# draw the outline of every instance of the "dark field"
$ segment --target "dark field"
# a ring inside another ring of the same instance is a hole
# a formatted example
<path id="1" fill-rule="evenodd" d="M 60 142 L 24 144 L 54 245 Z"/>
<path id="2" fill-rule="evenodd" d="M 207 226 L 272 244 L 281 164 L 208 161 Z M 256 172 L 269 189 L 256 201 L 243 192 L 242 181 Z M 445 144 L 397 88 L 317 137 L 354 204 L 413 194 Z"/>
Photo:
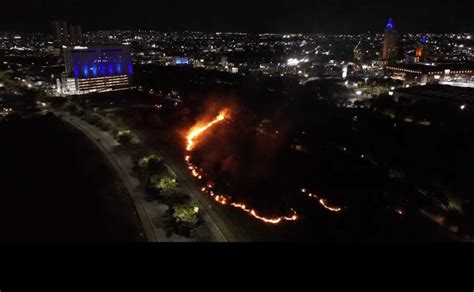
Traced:
<path id="1" fill-rule="evenodd" d="M 54 116 L 48 115 L 43 117 L 29 120 L 21 120 L 0 124 L 0 152 L 2 157 L 0 167 L 0 241 L 142 241 L 140 223 L 130 200 L 114 173 L 93 143 L 82 135 L 79 131 L 64 123 Z"/>
<path id="2" fill-rule="evenodd" d="M 319 99 L 334 90 L 334 83 L 328 81 L 304 87 L 273 80 L 271 84 L 254 84 L 251 77 L 243 81 L 238 76 L 233 80 L 224 80 L 229 86 L 213 85 L 214 76 L 188 76 L 179 70 L 157 69 L 167 72 L 149 83 L 158 86 L 172 84 L 181 91 L 184 102 L 177 106 L 154 97 L 154 102 L 163 104 L 163 109 L 123 108 L 116 110 L 117 116 L 124 118 L 124 122 L 138 132 L 153 151 L 164 154 L 172 164 L 184 166 L 184 141 L 183 132 L 201 118 L 212 119 L 222 107 L 230 107 L 233 113 L 230 122 L 213 128 L 193 153 L 193 162 L 210 175 L 205 179 L 217 182 L 216 189 L 218 193 L 231 195 L 235 201 L 243 201 L 268 217 L 287 214 L 292 207 L 301 215 L 301 221 L 276 225 L 266 224 L 249 217 L 239 210 L 215 204 L 215 209 L 228 219 L 234 231 L 249 240 L 386 241 L 443 241 L 456 239 L 457 235 L 471 231 L 469 204 L 470 162 L 473 158 L 470 121 L 472 114 L 460 113 L 456 107 L 437 106 L 430 112 L 437 113 L 428 117 L 434 124 L 430 127 L 403 122 L 403 118 L 393 119 L 374 109 L 341 108 L 330 98 Z M 343 207 L 343 212 L 333 213 L 323 208 L 318 201 L 308 197 L 299 191 L 303 187 L 327 200 L 330 205 Z M 445 200 L 455 204 L 460 196 L 464 212 L 462 217 L 452 210 L 446 211 Z M 422 215 L 426 211 L 435 214 L 441 214 L 447 218 L 443 227 Z M 461 232 L 449 232 L 445 226 L 459 225 Z M 167 79 L 193 81 L 180 86 Z M 398 110 L 403 113 L 414 108 L 402 108 Z M 296 150 L 295 145 L 300 145 L 303 150 Z M 149 101 L 151 97 L 146 96 L 142 101 Z M 269 92 L 264 88 L 275 88 Z"/>

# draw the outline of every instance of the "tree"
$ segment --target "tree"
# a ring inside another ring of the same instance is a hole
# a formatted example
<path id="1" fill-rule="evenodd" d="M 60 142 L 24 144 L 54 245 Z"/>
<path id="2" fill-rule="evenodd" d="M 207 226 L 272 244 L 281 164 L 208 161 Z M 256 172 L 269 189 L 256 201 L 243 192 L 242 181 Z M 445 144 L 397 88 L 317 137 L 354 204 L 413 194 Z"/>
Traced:
<path id="1" fill-rule="evenodd" d="M 146 184 L 146 188 L 149 194 L 157 199 L 170 206 L 172 206 L 186 203 L 190 200 L 190 196 L 181 189 L 178 185 L 175 179 L 168 177 L 163 177 L 159 175 L 152 175 L 148 180 Z"/>
<path id="2" fill-rule="evenodd" d="M 132 138 L 131 131 L 127 130 L 119 130 L 116 135 L 116 137 L 117 141 L 121 144 L 128 144 L 131 142 Z"/>
<path id="3" fill-rule="evenodd" d="M 183 203 L 185 204 L 180 204 L 173 207 L 173 213 L 172 215 L 175 220 L 179 225 L 181 223 L 186 225 L 191 228 L 192 228 L 198 225 L 199 221 L 199 206 L 198 208 L 195 204 L 189 203 Z"/>
<path id="4" fill-rule="evenodd" d="M 177 184 L 176 180 L 172 178 L 167 176 L 160 179 L 159 180 L 157 184 L 157 186 L 161 193 L 167 194 L 171 194 L 176 192 L 177 188 Z"/>
<path id="5" fill-rule="evenodd" d="M 138 165 L 139 169 L 142 173 L 154 173 L 161 172 L 165 167 L 162 158 L 155 155 L 150 155 L 142 158 L 138 161 Z"/>

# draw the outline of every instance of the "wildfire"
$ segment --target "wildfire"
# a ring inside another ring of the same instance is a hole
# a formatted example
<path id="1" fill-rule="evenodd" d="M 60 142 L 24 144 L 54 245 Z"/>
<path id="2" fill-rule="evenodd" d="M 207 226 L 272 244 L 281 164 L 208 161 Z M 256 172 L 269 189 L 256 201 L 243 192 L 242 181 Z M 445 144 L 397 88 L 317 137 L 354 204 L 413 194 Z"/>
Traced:
<path id="1" fill-rule="evenodd" d="M 224 109 L 211 121 L 206 124 L 199 123 L 191 128 L 186 136 L 187 143 L 186 148 L 188 155 L 185 156 L 185 160 L 188 165 L 188 168 L 191 172 L 193 176 L 201 180 L 204 176 L 199 172 L 199 168 L 192 164 L 190 154 L 196 145 L 197 139 L 213 126 L 223 121 L 229 117 L 228 109 Z M 297 213 L 293 210 L 291 216 L 284 216 L 269 218 L 259 215 L 255 209 L 251 209 L 242 203 L 232 203 L 230 197 L 223 195 L 216 195 L 212 189 L 215 185 L 212 183 L 208 183 L 200 190 L 212 197 L 217 202 L 222 205 L 228 205 L 240 209 L 255 218 L 266 223 L 277 224 L 281 223 L 283 221 L 296 221 L 298 217 Z"/>
<path id="2" fill-rule="evenodd" d="M 339 207 L 332 207 L 328 205 L 326 200 L 324 199 L 320 199 L 319 201 L 322 206 L 327 209 L 333 212 L 340 212 L 342 209 Z"/>
<path id="3" fill-rule="evenodd" d="M 268 218 L 260 216 L 257 213 L 254 209 L 248 209 L 245 204 L 233 203 L 232 202 L 231 206 L 241 209 L 255 218 L 267 223 L 276 224 L 280 223 L 284 220 L 289 221 L 295 221 L 299 218 L 295 211 L 292 210 L 294 215 L 290 216 L 282 216 L 274 218 Z"/>
<path id="4" fill-rule="evenodd" d="M 205 132 L 212 127 L 218 123 L 221 122 L 227 118 L 228 118 L 228 110 L 224 108 L 215 119 L 208 123 L 203 126 L 199 124 L 199 123 L 190 130 L 186 137 L 187 141 L 187 145 L 186 150 L 188 151 L 192 151 L 195 145 L 195 140 Z M 186 157 L 190 158 L 189 156 Z"/>
<path id="5" fill-rule="evenodd" d="M 338 212 L 342 211 L 342 208 L 339 207 L 329 206 L 326 199 L 321 198 L 318 202 L 326 209 L 333 212 Z M 308 196 L 309 197 L 313 198 L 318 199 L 318 197 L 317 195 L 307 191 L 305 188 L 302 188 L 301 191 L 302 193 L 306 193 Z"/>

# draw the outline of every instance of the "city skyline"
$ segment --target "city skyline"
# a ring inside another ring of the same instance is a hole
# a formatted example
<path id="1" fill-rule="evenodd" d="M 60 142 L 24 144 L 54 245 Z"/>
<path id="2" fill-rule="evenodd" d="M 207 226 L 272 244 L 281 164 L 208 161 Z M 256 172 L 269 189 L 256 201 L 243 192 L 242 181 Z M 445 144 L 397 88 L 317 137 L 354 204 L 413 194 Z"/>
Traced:
<path id="1" fill-rule="evenodd" d="M 276 5 L 270 5 L 269 1 L 261 1 L 254 3 L 245 0 L 240 2 L 238 6 L 229 8 L 213 1 L 185 2 L 162 1 L 151 3 L 140 0 L 132 5 L 122 0 L 111 2 L 102 1 L 98 3 L 90 0 L 61 2 L 56 0 L 42 1 L 27 0 L 22 2 L 4 2 L 4 9 L 10 12 L 0 22 L 0 30 L 11 31 L 24 31 L 47 32 L 49 28 L 49 19 L 55 18 L 68 20 L 72 23 L 81 23 L 85 31 L 120 29 L 146 29 L 162 31 L 207 31 L 301 33 L 345 33 L 350 34 L 381 31 L 388 18 L 393 18 L 399 32 L 428 32 L 432 33 L 453 32 L 469 32 L 474 29 L 467 9 L 458 9 L 469 5 L 467 0 L 454 0 L 448 5 L 439 5 L 432 1 L 422 0 L 415 3 L 405 3 L 408 1 L 393 1 L 381 4 L 374 0 L 352 1 L 341 0 L 335 1 L 282 1 Z"/>
<path id="2" fill-rule="evenodd" d="M 27 0 L 2 6 L 10 13 L 0 21 L 0 129 L 2 161 L 0 165 L 0 241 L 147 242 L 468 242 L 474 241 L 474 200 L 472 196 L 472 164 L 474 156 L 474 34 L 463 0 L 440 3 L 423 0 L 414 3 L 398 0 L 381 4 L 373 0 L 360 0 L 256 2 L 214 3 L 208 0 L 193 3 L 161 1 L 146 4 L 143 0 L 106 2 L 86 0 L 72 0 L 62 4 L 57 0 Z"/>

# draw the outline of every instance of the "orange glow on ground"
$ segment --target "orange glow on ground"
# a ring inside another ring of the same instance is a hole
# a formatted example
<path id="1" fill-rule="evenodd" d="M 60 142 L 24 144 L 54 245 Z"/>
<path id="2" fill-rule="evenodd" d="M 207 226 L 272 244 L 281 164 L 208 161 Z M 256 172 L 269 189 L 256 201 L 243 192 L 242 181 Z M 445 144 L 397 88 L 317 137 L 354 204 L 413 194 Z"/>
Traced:
<path id="1" fill-rule="evenodd" d="M 321 197 L 318 201 L 324 208 L 330 211 L 334 212 L 338 212 L 342 211 L 342 208 L 333 206 L 329 206 L 326 199 L 322 198 Z M 310 192 L 308 193 L 306 189 L 302 187 L 301 192 L 306 194 L 309 196 L 307 197 L 318 199 L 318 197 L 317 195 Z"/>
<path id="2" fill-rule="evenodd" d="M 203 179 L 203 175 L 200 171 L 199 168 L 192 164 L 191 159 L 191 152 L 196 146 L 199 141 L 199 138 L 214 126 L 222 122 L 229 117 L 229 113 L 228 109 L 224 109 L 212 120 L 206 123 L 201 121 L 199 122 L 188 131 L 186 135 L 186 151 L 188 152 L 185 158 L 187 165 L 193 176 L 199 179 Z M 270 218 L 259 215 L 255 209 L 248 208 L 245 204 L 232 202 L 228 196 L 222 195 L 216 195 L 212 190 L 214 183 L 208 183 L 202 187 L 201 191 L 206 193 L 214 199 L 218 203 L 222 205 L 228 205 L 241 210 L 245 212 L 249 215 L 257 219 L 266 223 L 277 224 L 281 223 L 283 221 L 296 221 L 298 217 L 297 213 L 293 210 L 289 216 L 282 216 Z"/>

